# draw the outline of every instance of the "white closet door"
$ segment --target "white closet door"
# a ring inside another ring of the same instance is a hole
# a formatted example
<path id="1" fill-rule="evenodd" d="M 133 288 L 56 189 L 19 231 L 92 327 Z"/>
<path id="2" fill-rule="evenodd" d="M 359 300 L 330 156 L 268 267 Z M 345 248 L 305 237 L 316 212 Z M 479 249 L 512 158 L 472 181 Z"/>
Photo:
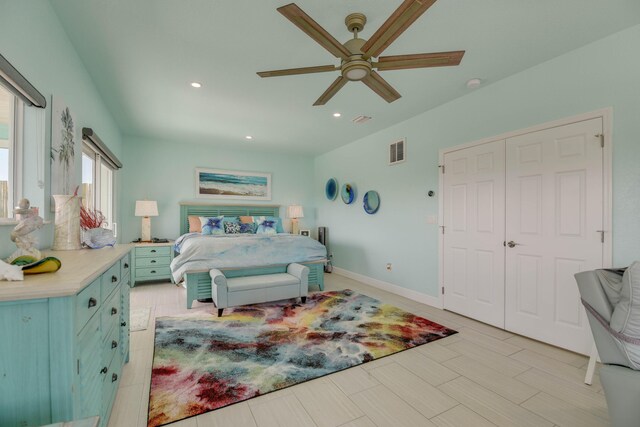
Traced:
<path id="1" fill-rule="evenodd" d="M 468 316 L 498 327 L 504 328 L 504 271 L 505 177 L 505 140 L 500 140 L 445 154 L 444 159 L 444 250 L 443 282 L 445 287 L 444 304 L 446 309 Z"/>
<path id="2" fill-rule="evenodd" d="M 576 272 L 603 267 L 603 246 L 599 230 L 603 230 L 603 153 L 599 136 L 602 132 L 602 122 L 599 118 L 531 133 L 508 139 L 506 145 L 506 282 L 505 329 L 584 354 L 590 351 L 591 335 L 574 277 Z"/>

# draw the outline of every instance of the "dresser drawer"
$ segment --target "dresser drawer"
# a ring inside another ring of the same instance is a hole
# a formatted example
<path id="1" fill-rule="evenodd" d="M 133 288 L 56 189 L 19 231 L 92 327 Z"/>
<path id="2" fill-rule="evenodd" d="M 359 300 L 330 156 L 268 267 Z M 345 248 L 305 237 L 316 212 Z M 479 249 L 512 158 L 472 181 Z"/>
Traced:
<path id="1" fill-rule="evenodd" d="M 120 349 L 120 328 L 115 326 L 111 331 L 105 338 L 102 344 L 102 359 L 107 366 L 111 365 L 114 356 L 119 353 Z"/>
<path id="2" fill-rule="evenodd" d="M 155 267 L 170 266 L 171 259 L 168 255 L 163 257 L 159 257 L 139 258 L 137 259 L 136 268 Z"/>
<path id="3" fill-rule="evenodd" d="M 76 333 L 80 331 L 91 317 L 98 311 L 101 305 L 102 298 L 101 297 L 101 283 L 100 278 L 98 278 L 78 294 L 76 298 L 76 316 L 75 329 Z"/>
<path id="4" fill-rule="evenodd" d="M 135 247 L 136 256 L 135 254 L 137 260 L 139 256 L 140 257 L 147 257 L 166 256 L 170 256 L 171 248 L 170 246 L 151 246 L 147 247 Z"/>
<path id="5" fill-rule="evenodd" d="M 121 309 L 120 292 L 118 288 L 118 291 L 114 292 L 104 304 L 101 314 L 102 318 L 102 327 L 103 337 L 111 333 L 113 328 L 117 328 L 116 324 L 119 326 L 120 313 Z"/>
<path id="6" fill-rule="evenodd" d="M 102 297 L 104 301 L 119 284 L 121 276 L 121 271 L 120 262 L 118 261 L 111 267 L 101 276 L 102 282 Z"/>
<path id="7" fill-rule="evenodd" d="M 86 417 L 98 414 L 101 408 L 102 369 L 105 365 L 102 360 L 101 349 L 100 316 L 96 316 L 89 321 L 87 326 L 79 336 L 78 343 L 78 348 L 77 367 L 79 391 L 78 395 L 80 407 L 79 417 Z"/>
<path id="8" fill-rule="evenodd" d="M 155 268 L 136 268 L 136 279 L 149 280 L 155 278 L 165 278 L 170 277 L 170 267 L 159 267 Z"/>
<path id="9" fill-rule="evenodd" d="M 122 359 L 118 353 L 109 366 L 106 375 L 104 375 L 104 379 L 102 385 L 102 397 L 103 395 L 102 404 L 103 404 L 101 414 L 104 422 L 102 425 L 107 427 L 111 410 L 117 389 L 121 380 L 122 364 Z"/>
<path id="10" fill-rule="evenodd" d="M 120 269 L 121 279 L 125 279 L 130 272 L 131 266 L 131 262 L 130 255 L 128 252 L 120 261 L 121 271 Z"/>

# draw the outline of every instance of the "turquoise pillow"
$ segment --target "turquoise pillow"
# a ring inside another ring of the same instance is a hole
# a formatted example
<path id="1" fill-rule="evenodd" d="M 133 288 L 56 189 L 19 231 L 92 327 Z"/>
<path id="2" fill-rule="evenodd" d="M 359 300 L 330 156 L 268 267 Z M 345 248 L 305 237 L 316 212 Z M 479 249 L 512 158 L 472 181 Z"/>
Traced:
<path id="1" fill-rule="evenodd" d="M 266 220 L 271 221 L 273 221 L 274 225 L 273 226 L 275 229 L 277 233 L 284 233 L 284 231 L 281 218 L 280 217 L 266 216 L 262 216 L 258 217 L 254 217 L 254 221 L 258 226 L 258 228 L 260 224 Z"/>
<path id="2" fill-rule="evenodd" d="M 267 220 L 265 219 L 264 221 L 260 222 L 257 229 L 256 234 L 277 234 L 277 231 L 275 227 L 275 221 L 271 220 Z"/>
<path id="3" fill-rule="evenodd" d="M 205 218 L 207 222 L 203 221 L 204 224 L 202 228 L 202 235 L 221 235 L 225 234 L 224 225 L 223 227 L 224 221 L 223 223 L 224 217 L 219 215 L 218 217 L 213 217 Z"/>
<path id="4" fill-rule="evenodd" d="M 254 223 L 240 223 L 239 226 L 240 226 L 239 233 L 242 234 L 255 234 L 256 232 L 257 225 Z"/>

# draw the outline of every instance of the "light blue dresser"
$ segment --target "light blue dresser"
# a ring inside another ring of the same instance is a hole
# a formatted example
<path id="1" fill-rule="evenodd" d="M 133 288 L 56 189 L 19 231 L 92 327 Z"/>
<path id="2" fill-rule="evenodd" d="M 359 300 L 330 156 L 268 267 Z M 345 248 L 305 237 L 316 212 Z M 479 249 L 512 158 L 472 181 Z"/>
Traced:
<path id="1" fill-rule="evenodd" d="M 124 364 L 129 359 L 129 287 L 131 263 L 129 245 L 117 245 L 116 247 L 93 250 L 47 252 L 46 255 L 55 256 L 62 261 L 62 269 L 55 273 L 26 276 L 24 282 L 0 282 L 0 427 L 28 427 L 100 415 L 100 427 L 107 425 Z"/>

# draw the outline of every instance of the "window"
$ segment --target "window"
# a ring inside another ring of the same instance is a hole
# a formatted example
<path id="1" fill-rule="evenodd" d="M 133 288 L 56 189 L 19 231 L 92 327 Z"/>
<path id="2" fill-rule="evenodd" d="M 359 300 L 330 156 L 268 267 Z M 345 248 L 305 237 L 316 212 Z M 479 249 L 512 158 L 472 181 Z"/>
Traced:
<path id="1" fill-rule="evenodd" d="M 115 235 L 117 232 L 114 213 L 114 187 L 114 170 L 107 160 L 106 161 L 93 145 L 85 141 L 83 142 L 82 163 L 82 205 L 88 209 L 95 209 L 101 212 L 104 216 L 106 221 L 103 227 L 113 230 Z"/>
<path id="2" fill-rule="evenodd" d="M 13 217 L 13 209 L 15 196 L 17 192 L 17 172 L 15 167 L 16 163 L 17 150 L 15 133 L 16 111 L 18 107 L 18 100 L 10 92 L 0 85 L 0 219 Z"/>

